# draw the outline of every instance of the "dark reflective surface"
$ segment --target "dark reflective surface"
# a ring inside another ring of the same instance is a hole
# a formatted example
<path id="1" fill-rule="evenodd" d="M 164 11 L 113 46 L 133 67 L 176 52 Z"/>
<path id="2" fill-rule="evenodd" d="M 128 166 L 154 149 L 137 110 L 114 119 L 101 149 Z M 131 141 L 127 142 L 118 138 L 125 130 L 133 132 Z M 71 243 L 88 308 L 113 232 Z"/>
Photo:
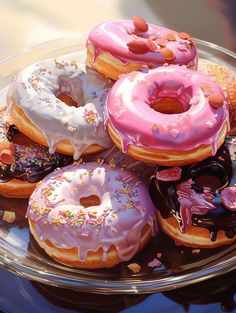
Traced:
<path id="1" fill-rule="evenodd" d="M 44 285 L 40 283 L 32 282 L 1 269 L 0 274 L 1 283 L 0 286 L 0 312 L 9 313 L 59 313 L 74 312 L 93 313 L 100 312 L 115 313 L 119 312 L 132 313 L 146 312 L 144 313 L 169 312 L 177 313 L 184 312 L 194 313 L 197 312 L 236 312 L 236 271 L 230 273 L 219 278 L 211 279 L 206 282 L 163 293 L 157 293 L 149 295 L 98 295 L 76 292 L 72 290 L 58 288 Z"/>

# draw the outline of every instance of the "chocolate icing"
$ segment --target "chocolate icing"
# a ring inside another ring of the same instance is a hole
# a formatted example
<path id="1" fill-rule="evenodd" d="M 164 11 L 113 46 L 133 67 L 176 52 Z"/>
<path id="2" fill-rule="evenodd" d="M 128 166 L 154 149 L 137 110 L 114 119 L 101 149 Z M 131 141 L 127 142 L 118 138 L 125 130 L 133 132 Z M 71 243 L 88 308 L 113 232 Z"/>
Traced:
<path id="1" fill-rule="evenodd" d="M 211 240 L 215 242 L 218 230 L 223 230 L 227 238 L 233 238 L 236 233 L 236 212 L 230 211 L 221 203 L 220 196 L 220 191 L 229 186 L 234 186 L 236 179 L 235 145 L 235 138 L 228 138 L 223 146 L 218 151 L 214 157 L 210 157 L 198 163 L 188 166 L 181 167 L 182 171 L 181 178 L 176 181 L 165 181 L 157 180 L 155 175 L 152 177 L 150 187 L 150 193 L 153 200 L 160 212 L 163 218 L 167 218 L 173 216 L 176 218 L 181 229 L 183 222 L 180 213 L 180 208 L 179 197 L 177 193 L 180 184 L 190 179 L 193 181 L 191 187 L 197 193 L 203 194 L 203 190 L 205 187 L 209 187 L 212 194 L 213 198 L 210 202 L 216 207 L 210 210 L 204 215 L 193 214 L 192 219 L 192 225 L 206 228 L 210 231 Z M 163 167 L 159 167 L 155 172 L 155 173 L 167 168 Z"/>
<path id="2" fill-rule="evenodd" d="M 27 138 L 18 131 L 15 127 L 11 127 L 8 138 L 13 141 L 15 146 L 15 162 L 10 165 L 2 165 L 0 168 L 0 182 L 5 182 L 9 181 L 13 178 L 32 183 L 40 181 L 44 177 L 55 169 L 66 165 L 72 162 L 72 157 L 68 156 L 58 153 L 51 154 L 48 152 L 48 148 L 37 144 L 31 141 Z M 16 137 L 20 135 L 22 139 L 24 137 L 25 144 L 14 142 Z"/>

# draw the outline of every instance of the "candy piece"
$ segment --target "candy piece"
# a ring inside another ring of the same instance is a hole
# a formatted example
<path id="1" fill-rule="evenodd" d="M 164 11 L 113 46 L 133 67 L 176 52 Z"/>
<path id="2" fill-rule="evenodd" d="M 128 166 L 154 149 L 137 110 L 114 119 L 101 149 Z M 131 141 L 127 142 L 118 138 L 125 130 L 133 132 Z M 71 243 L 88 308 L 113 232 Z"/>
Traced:
<path id="1" fill-rule="evenodd" d="M 218 94 L 214 93 L 215 94 L 211 94 L 209 97 L 209 102 L 213 107 L 218 108 L 222 107 L 224 103 L 224 100 L 222 96 Z"/>
<path id="2" fill-rule="evenodd" d="M 224 206 L 231 211 L 235 211 L 236 213 L 236 187 L 226 187 L 221 193 L 221 201 Z"/>
<path id="3" fill-rule="evenodd" d="M 160 49 L 160 52 L 165 60 L 170 61 L 175 59 L 175 55 L 173 51 L 171 49 L 167 48 L 163 47 L 165 48 Z"/>
<path id="4" fill-rule="evenodd" d="M 128 47 L 131 52 L 137 54 L 141 54 L 145 53 L 149 51 L 149 48 L 145 42 L 141 40 L 134 40 L 128 43 L 127 44 Z"/>
<path id="5" fill-rule="evenodd" d="M 142 32 L 147 32 L 148 28 L 148 24 L 147 23 L 142 17 L 138 16 L 134 16 L 132 20 L 136 30 Z"/>
<path id="6" fill-rule="evenodd" d="M 181 174 L 182 170 L 180 167 L 174 167 L 170 168 L 160 171 L 156 173 L 156 177 L 158 180 L 165 181 L 177 181 L 181 178 Z"/>

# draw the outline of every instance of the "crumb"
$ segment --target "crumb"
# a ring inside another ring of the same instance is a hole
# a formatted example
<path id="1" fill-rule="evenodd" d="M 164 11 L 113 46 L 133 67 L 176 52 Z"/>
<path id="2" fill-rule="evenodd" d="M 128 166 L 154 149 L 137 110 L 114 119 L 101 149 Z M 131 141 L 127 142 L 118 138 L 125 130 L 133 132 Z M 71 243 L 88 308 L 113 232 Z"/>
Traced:
<path id="1" fill-rule="evenodd" d="M 200 253 L 200 249 L 193 249 L 192 252 L 192 254 L 199 254 Z"/>
<path id="2" fill-rule="evenodd" d="M 16 217 L 16 216 L 15 212 L 8 211 L 4 211 L 3 217 L 3 221 L 7 222 L 8 223 L 13 223 L 15 221 Z"/>
<path id="3" fill-rule="evenodd" d="M 142 267 L 138 264 L 136 263 L 132 263 L 126 266 L 134 273 L 139 273 L 141 268 Z"/>

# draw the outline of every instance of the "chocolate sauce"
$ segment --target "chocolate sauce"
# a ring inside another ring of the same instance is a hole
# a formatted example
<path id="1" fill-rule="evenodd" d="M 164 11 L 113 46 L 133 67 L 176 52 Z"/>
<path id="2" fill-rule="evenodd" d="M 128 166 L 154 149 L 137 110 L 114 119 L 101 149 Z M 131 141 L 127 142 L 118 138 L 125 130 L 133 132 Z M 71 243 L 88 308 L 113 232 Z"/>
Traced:
<path id="1" fill-rule="evenodd" d="M 211 241 L 216 241 L 218 231 L 223 230 L 227 238 L 234 238 L 236 231 L 236 212 L 230 211 L 221 203 L 220 192 L 226 187 L 233 186 L 236 182 L 236 168 L 235 153 L 233 148 L 235 145 L 235 139 L 231 138 L 228 138 L 223 146 L 218 151 L 214 157 L 210 157 L 198 163 L 188 166 L 181 167 L 182 171 L 181 178 L 176 181 L 162 181 L 156 179 L 155 174 L 152 178 L 150 186 L 150 193 L 153 200 L 160 212 L 163 218 L 167 218 L 172 216 L 176 217 L 181 229 L 183 220 L 182 222 L 180 215 L 180 208 L 179 197 L 177 193 L 178 187 L 181 183 L 191 179 L 192 182 L 191 187 L 197 193 L 203 193 L 203 188 L 208 187 L 213 197 L 211 203 L 216 207 L 210 210 L 204 215 L 193 214 L 192 219 L 192 225 L 207 228 L 210 233 Z M 164 167 L 159 167 L 155 173 L 165 169 Z"/>
<path id="2" fill-rule="evenodd" d="M 4 165 L 0 167 L 0 182 L 7 182 L 14 178 L 32 183 L 40 181 L 44 177 L 55 169 L 69 164 L 73 161 L 72 157 L 63 155 L 59 153 L 49 154 L 48 148 L 44 147 L 33 142 L 22 134 L 13 126 L 10 131 L 9 136 L 10 140 L 14 142 L 15 148 L 15 162 L 10 165 Z"/>

